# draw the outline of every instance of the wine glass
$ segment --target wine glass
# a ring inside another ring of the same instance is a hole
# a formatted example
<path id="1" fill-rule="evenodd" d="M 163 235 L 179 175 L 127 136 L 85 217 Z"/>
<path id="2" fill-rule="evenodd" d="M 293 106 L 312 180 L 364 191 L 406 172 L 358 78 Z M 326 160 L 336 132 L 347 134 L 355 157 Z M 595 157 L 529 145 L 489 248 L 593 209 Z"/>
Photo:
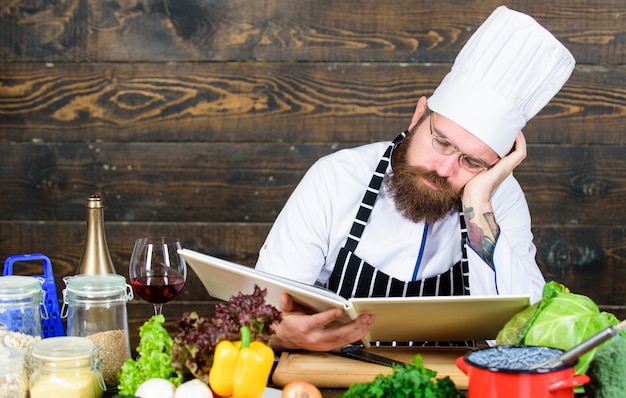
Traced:
<path id="1" fill-rule="evenodd" d="M 186 283 L 187 267 L 184 258 L 176 251 L 182 248 L 180 240 L 176 238 L 162 237 L 155 238 L 151 237 L 144 237 L 135 241 L 129 267 L 129 276 L 134 292 L 144 300 L 152 304 L 156 315 L 162 314 L 163 304 L 170 301 L 180 293 Z"/>

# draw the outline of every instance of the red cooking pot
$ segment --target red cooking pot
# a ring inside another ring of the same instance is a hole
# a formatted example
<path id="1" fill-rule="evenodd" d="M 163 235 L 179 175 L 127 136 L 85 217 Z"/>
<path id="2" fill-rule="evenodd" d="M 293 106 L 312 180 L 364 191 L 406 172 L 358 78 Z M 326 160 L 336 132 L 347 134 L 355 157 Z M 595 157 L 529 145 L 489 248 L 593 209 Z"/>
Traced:
<path id="1" fill-rule="evenodd" d="M 587 383 L 589 379 L 588 375 L 574 375 L 574 365 L 563 366 L 545 369 L 530 370 L 531 366 L 560 355 L 564 352 L 558 349 L 532 346 L 498 346 L 471 351 L 456 360 L 457 367 L 468 375 L 468 398 L 574 398 L 574 387 Z"/>

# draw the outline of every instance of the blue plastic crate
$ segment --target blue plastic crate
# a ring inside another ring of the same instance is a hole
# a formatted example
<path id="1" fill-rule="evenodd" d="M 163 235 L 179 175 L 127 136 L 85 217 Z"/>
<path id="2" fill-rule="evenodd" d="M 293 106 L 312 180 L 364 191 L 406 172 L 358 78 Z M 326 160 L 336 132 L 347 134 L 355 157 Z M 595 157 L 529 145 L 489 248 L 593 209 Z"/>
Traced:
<path id="1" fill-rule="evenodd" d="M 52 269 L 52 264 L 49 258 L 42 254 L 28 254 L 11 256 L 5 259 L 3 276 L 13 275 L 13 266 L 16 262 L 27 261 L 43 261 L 43 275 L 32 275 L 32 277 L 43 279 L 42 289 L 45 293 L 45 298 L 44 309 L 48 316 L 42 316 L 41 320 L 43 337 L 45 338 L 50 337 L 65 336 L 64 326 L 63 326 L 54 276 Z"/>

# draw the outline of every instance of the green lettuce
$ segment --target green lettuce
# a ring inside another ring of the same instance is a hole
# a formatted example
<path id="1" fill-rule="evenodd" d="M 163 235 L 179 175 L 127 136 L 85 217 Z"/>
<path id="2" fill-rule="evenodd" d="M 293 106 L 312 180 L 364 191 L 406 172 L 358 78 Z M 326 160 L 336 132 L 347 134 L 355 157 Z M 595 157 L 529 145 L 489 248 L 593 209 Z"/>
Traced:
<path id="1" fill-rule="evenodd" d="M 163 315 L 154 315 L 140 327 L 140 340 L 137 350 L 138 356 L 137 360 L 131 359 L 126 360 L 122 366 L 121 370 L 118 374 L 118 389 L 121 395 L 134 395 L 138 387 L 145 381 L 152 378 L 162 378 L 170 381 L 176 386 L 180 385 L 183 380 L 183 375 L 172 366 L 172 360 L 170 353 L 173 341 L 169 335 L 167 329 L 163 326 L 165 319 Z"/>
<path id="2" fill-rule="evenodd" d="M 618 319 L 611 313 L 601 312 L 596 304 L 587 296 L 571 293 L 569 289 L 554 281 L 550 281 L 544 287 L 542 299 L 517 314 L 507 322 L 496 338 L 496 345 L 527 345 L 544 346 L 566 350 L 570 349 L 604 329 L 619 323 Z M 587 370 L 597 347 L 580 357 L 575 367 L 575 374 L 584 374 Z"/>

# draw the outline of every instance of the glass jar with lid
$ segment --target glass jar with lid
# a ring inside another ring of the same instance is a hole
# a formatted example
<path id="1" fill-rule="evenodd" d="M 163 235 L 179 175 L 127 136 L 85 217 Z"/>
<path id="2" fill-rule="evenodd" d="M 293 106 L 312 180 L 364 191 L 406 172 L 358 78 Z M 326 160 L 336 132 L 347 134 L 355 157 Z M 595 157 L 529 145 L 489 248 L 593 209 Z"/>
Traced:
<path id="1" fill-rule="evenodd" d="M 33 372 L 29 380 L 30 398 L 48 398 L 52 397 L 75 398 L 100 398 L 105 388 L 100 368 L 99 350 L 92 341 L 84 337 L 61 336 L 46 338 L 34 344 L 31 355 L 32 359 Z"/>
<path id="2" fill-rule="evenodd" d="M 26 398 L 28 395 L 28 382 L 24 365 L 24 353 L 14 349 L 10 345 L 6 343 L 5 339 L 9 331 L 7 326 L 0 323 L 0 398 Z"/>
<path id="3" fill-rule="evenodd" d="M 65 278 L 66 287 L 63 291 L 63 298 L 62 317 L 67 317 L 67 336 L 87 337 L 100 349 L 101 367 L 104 380 L 107 387 L 114 387 L 118 385 L 117 375 L 125 361 L 130 358 L 130 350 L 126 302 L 133 298 L 132 289 L 123 276 L 115 274 L 92 274 L 90 275 L 78 275 Z"/>
<path id="4" fill-rule="evenodd" d="M 42 337 L 41 316 L 42 309 L 45 311 L 44 300 L 44 293 L 41 280 L 30 276 L 8 275 L 0 277 L 0 322 L 5 324 L 9 331 L 21 333 L 35 337 Z M 47 318 L 47 311 L 42 315 Z"/>

